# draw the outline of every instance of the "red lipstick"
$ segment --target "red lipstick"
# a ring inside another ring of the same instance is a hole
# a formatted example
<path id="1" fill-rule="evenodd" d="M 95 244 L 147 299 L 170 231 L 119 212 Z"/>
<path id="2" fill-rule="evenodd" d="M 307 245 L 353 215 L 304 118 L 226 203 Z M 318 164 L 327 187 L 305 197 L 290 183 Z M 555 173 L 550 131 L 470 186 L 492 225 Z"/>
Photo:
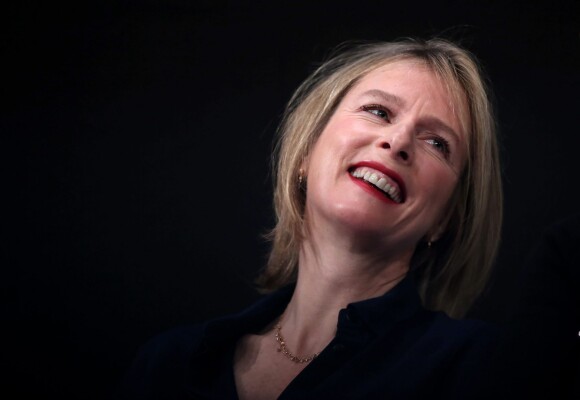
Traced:
<path id="1" fill-rule="evenodd" d="M 406 197 L 406 190 L 404 182 L 401 176 L 396 172 L 375 161 L 362 161 L 352 165 L 348 169 L 349 175 L 353 181 L 366 191 L 381 200 L 390 203 L 399 204 L 404 202 Z M 389 197 L 381 190 L 375 186 L 359 178 L 352 176 L 351 172 L 360 167 L 367 167 L 375 170 L 385 175 L 398 186 L 401 199 L 401 202 L 396 202 Z"/>

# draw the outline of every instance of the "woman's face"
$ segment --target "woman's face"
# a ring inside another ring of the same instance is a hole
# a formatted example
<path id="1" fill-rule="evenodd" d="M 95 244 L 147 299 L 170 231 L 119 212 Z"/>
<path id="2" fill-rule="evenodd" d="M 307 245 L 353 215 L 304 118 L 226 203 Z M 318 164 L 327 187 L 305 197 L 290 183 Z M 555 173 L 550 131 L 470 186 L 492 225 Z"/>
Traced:
<path id="1" fill-rule="evenodd" d="M 465 137 L 458 113 L 465 109 L 462 104 L 452 104 L 453 100 L 440 80 L 421 63 L 414 61 L 399 61 L 379 67 L 365 76 L 346 94 L 320 136 L 303 166 L 307 176 L 306 221 L 313 234 L 327 232 L 329 224 L 340 231 L 365 239 L 371 245 L 379 245 L 397 249 L 412 254 L 417 243 L 423 238 L 434 241 L 445 228 L 448 206 L 465 162 L 466 154 Z"/>

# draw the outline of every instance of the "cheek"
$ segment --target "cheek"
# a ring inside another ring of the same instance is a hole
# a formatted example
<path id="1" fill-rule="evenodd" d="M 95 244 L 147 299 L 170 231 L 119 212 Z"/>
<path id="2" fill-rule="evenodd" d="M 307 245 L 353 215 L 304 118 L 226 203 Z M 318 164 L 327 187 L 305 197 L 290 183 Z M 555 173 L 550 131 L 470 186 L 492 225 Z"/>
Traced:
<path id="1" fill-rule="evenodd" d="M 359 147 L 358 143 L 357 134 L 350 130 L 329 125 L 321 135 L 315 145 L 309 158 L 311 167 L 322 168 L 327 168 L 331 165 L 342 164 L 345 159 L 349 157 L 349 154 Z"/>
<path id="2" fill-rule="evenodd" d="M 432 168 L 430 174 L 424 177 L 423 181 L 428 193 L 428 199 L 431 199 L 430 203 L 439 210 L 436 211 L 439 214 L 444 212 L 451 198 L 458 183 L 458 176 L 447 168 Z"/>
<path id="3" fill-rule="evenodd" d="M 350 147 L 363 144 L 368 139 L 368 135 L 372 129 L 367 122 L 351 115 L 341 115 L 339 116 L 335 115 L 329 122 L 323 131 L 319 139 L 337 147 Z"/>

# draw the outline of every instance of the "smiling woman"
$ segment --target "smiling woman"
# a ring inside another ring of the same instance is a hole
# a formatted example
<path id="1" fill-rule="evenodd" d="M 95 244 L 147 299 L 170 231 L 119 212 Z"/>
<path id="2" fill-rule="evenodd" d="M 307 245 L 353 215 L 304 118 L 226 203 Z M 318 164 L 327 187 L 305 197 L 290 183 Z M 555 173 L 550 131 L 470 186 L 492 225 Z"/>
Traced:
<path id="1" fill-rule="evenodd" d="M 502 216 L 502 192 L 494 122 L 486 85 L 473 55 L 453 43 L 436 39 L 427 41 L 410 40 L 360 45 L 336 53 L 299 87 L 290 102 L 280 128 L 275 187 L 276 227 L 271 231 L 272 249 L 267 266 L 257 281 L 262 290 L 270 293 L 249 309 L 234 315 L 161 334 L 143 347 L 119 394 L 120 398 L 197 398 L 284 399 L 365 398 L 416 399 L 429 398 L 473 398 L 477 394 L 480 376 L 495 345 L 496 329 L 478 320 L 460 320 L 486 284 L 497 248 Z"/>
<path id="2" fill-rule="evenodd" d="M 355 237 L 364 240 L 359 244 L 348 238 L 350 247 L 367 246 L 372 243 L 376 252 L 384 252 L 380 260 L 397 259 L 406 271 L 418 242 L 425 241 L 436 242 L 445 228 L 445 220 L 450 201 L 458 180 L 458 172 L 465 162 L 465 136 L 449 133 L 460 130 L 459 118 L 454 114 L 450 97 L 437 77 L 418 62 L 397 61 L 378 68 L 364 76 L 343 98 L 303 164 L 303 168 L 308 177 L 308 199 L 305 212 L 305 224 L 337 226 L 339 238 L 345 238 L 344 227 Z M 369 91 L 377 91 L 377 87 L 385 93 L 391 92 L 387 98 L 392 99 L 376 105 L 377 99 L 368 95 Z M 391 269 L 380 267 L 377 272 L 391 275 Z M 389 184 L 389 194 L 378 188 Z M 364 191 L 356 190 L 353 183 Z M 317 223 L 323 217 L 325 221 Z"/>
<path id="3" fill-rule="evenodd" d="M 450 204 L 447 215 L 447 228 L 436 246 L 427 247 L 429 240 L 417 243 L 414 264 L 420 275 L 420 290 L 424 302 L 429 308 L 442 310 L 458 318 L 465 313 L 486 284 L 498 245 L 502 218 L 502 194 L 500 168 L 494 118 L 485 80 L 473 55 L 453 44 L 443 40 L 432 40 L 425 42 L 410 40 L 398 42 L 360 45 L 343 51 L 339 51 L 310 76 L 298 89 L 291 100 L 280 133 L 275 201 L 279 223 L 273 232 L 273 248 L 267 268 L 260 281 L 267 289 L 280 287 L 296 279 L 299 249 L 302 243 L 305 199 L 303 189 L 295 184 L 298 171 L 343 98 L 366 74 L 399 61 L 404 61 L 430 73 L 439 86 L 445 87 L 446 105 L 461 125 L 455 133 L 432 116 L 424 116 L 417 128 L 424 136 L 428 131 L 425 122 L 437 132 L 445 132 L 456 141 L 462 132 L 465 155 L 464 165 L 452 167 L 460 177 L 454 192 L 454 207 Z M 370 90 L 368 103 L 362 102 L 361 107 L 384 118 L 396 118 L 401 101 L 377 87 Z M 429 140 L 448 150 L 449 143 L 432 136 Z M 416 82 L 416 90 L 422 90 L 422 82 Z"/>

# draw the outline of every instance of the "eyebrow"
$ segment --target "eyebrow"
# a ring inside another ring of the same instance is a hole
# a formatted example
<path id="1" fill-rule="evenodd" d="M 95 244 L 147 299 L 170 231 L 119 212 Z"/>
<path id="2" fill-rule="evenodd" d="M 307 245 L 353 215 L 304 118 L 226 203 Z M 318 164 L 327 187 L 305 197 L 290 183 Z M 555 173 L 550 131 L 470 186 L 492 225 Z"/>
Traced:
<path id="1" fill-rule="evenodd" d="M 384 91 L 379 89 L 371 89 L 364 92 L 360 96 L 367 96 L 378 97 L 384 100 L 384 101 L 392 103 L 399 107 L 404 108 L 406 102 L 400 97 L 395 95 Z M 447 124 L 438 118 L 434 117 L 427 117 L 425 121 L 427 125 L 432 127 L 438 130 L 444 131 L 453 136 L 456 142 L 459 143 L 460 141 L 460 137 L 457 132 Z"/>
<path id="2" fill-rule="evenodd" d="M 400 107 L 404 107 L 405 103 L 405 102 L 402 98 L 390 93 L 377 89 L 370 89 L 370 90 L 363 92 L 361 96 L 368 96 L 379 97 L 388 102 L 394 103 L 396 105 Z"/>

